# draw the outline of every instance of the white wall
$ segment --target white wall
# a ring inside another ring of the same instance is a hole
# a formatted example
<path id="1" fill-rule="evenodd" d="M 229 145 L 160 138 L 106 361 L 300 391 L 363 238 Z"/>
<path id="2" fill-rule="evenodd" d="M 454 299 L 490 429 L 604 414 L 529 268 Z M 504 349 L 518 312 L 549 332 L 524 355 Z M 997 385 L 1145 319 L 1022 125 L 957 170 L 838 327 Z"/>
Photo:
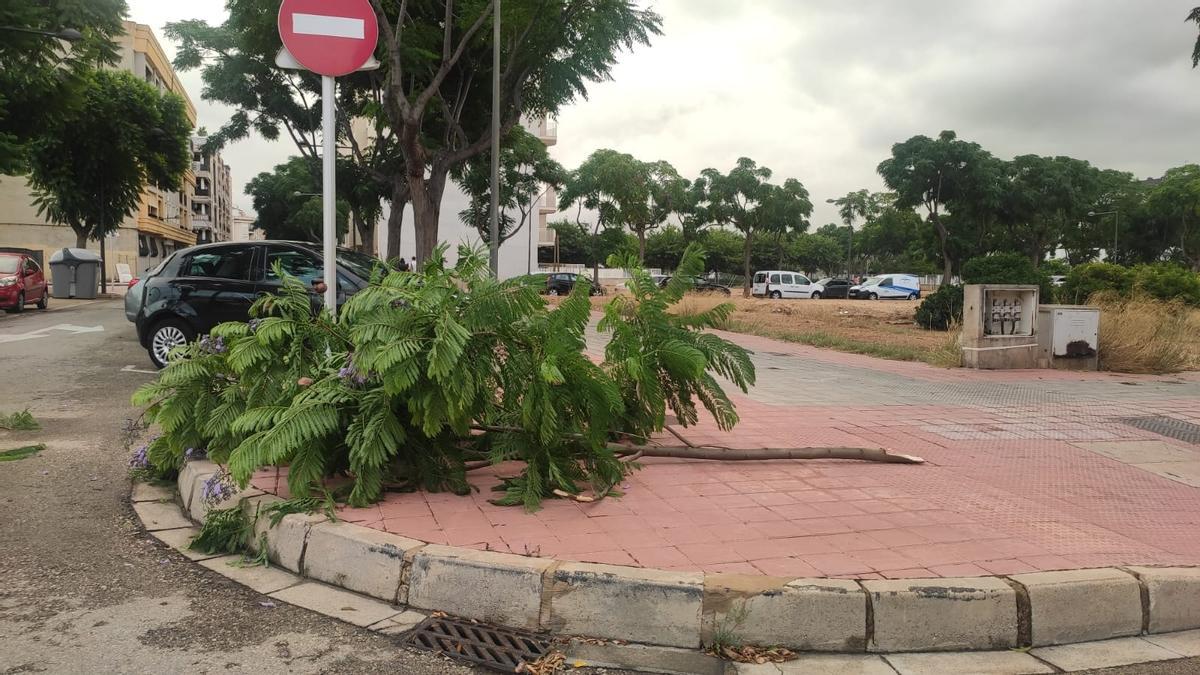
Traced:
<path id="1" fill-rule="evenodd" d="M 439 240 L 450 244 L 446 259 L 453 264 L 457 259 L 457 246 L 463 242 L 476 246 L 484 246 L 476 229 L 462 223 L 457 214 L 467 206 L 468 199 L 454 183 L 450 181 L 443 196 L 439 222 Z M 501 246 L 499 253 L 499 276 L 503 279 L 537 272 L 537 222 L 535 213 L 519 232 Z M 401 234 L 400 255 L 409 260 L 415 253 L 414 224 L 411 207 L 406 207 Z M 377 250 L 383 253 L 387 251 L 387 223 L 390 208 L 385 204 L 383 215 L 376 230 Z"/>

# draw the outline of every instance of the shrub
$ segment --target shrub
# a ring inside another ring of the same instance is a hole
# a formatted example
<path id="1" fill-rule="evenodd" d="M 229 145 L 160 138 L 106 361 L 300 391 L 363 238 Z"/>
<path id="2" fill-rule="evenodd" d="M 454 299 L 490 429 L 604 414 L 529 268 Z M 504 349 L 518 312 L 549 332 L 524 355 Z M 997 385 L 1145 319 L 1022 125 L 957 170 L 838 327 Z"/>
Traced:
<path id="1" fill-rule="evenodd" d="M 958 285 L 943 285 L 933 293 L 925 297 L 914 313 L 914 320 L 925 329 L 948 330 L 951 326 L 962 322 L 964 298 L 963 287 Z"/>
<path id="2" fill-rule="evenodd" d="M 1059 297 L 1065 302 L 1073 304 L 1084 304 L 1094 294 L 1102 292 L 1113 292 L 1121 296 L 1126 296 L 1131 292 L 1133 285 L 1133 276 L 1130 270 L 1119 265 L 1103 262 L 1096 262 L 1079 265 L 1072 268 L 1060 290 Z"/>
<path id="3" fill-rule="evenodd" d="M 1048 272 L 1036 268 L 1029 257 L 1018 253 L 1004 252 L 970 259 L 963 265 L 961 273 L 964 284 L 1015 284 L 1039 286 L 1041 299 L 1048 302 L 1052 296 L 1053 291 Z"/>
<path id="4" fill-rule="evenodd" d="M 729 303 L 685 318 L 667 312 L 687 291 L 686 278 L 703 272 L 702 251 L 689 246 L 671 283 L 660 289 L 643 269 L 631 269 L 630 291 L 609 301 L 599 328 L 612 334 L 601 364 L 586 355 L 584 334 L 592 313 L 587 284 L 577 284 L 573 293 L 552 310 L 538 293 L 545 283 L 537 276 L 500 281 L 492 280 L 480 249 L 460 248 L 456 266 L 445 267 L 442 248 L 421 271 L 382 274 L 345 304 L 335 321 L 326 310 L 312 316 L 308 291 L 298 279 L 285 276 L 280 294 L 262 298 L 251 308 L 252 322 L 220 324 L 209 337 L 181 348 L 157 381 L 141 387 L 133 399 L 163 431 L 149 446 L 147 459 L 157 467 L 181 467 L 185 448 L 206 448 L 209 459 L 225 465 L 242 488 L 259 467 L 288 464 L 291 495 L 306 498 L 323 489 L 323 479 L 340 473 L 352 477 L 347 500 L 356 507 L 378 500 L 385 488 L 467 491 L 467 463 L 524 462 L 525 470 L 502 485 L 500 503 L 534 507 L 557 491 L 577 495 L 586 481 L 603 497 L 631 469 L 610 442 L 623 433 L 639 440 L 663 429 L 669 404 L 683 425 L 696 423 L 701 404 L 724 430 L 739 420 L 716 375 L 745 390 L 755 378 L 746 350 L 702 330 L 729 317 Z"/>
<path id="5" fill-rule="evenodd" d="M 1120 372 L 1147 373 L 1164 373 L 1200 369 L 1200 345 L 1194 338 L 1200 334 L 1200 309 L 1185 306 L 1180 301 L 1168 302 L 1145 296 L 1136 295 L 1130 298 L 1124 298 L 1112 291 L 1095 294 L 1089 302 L 1101 308 L 1100 323 L 1100 361 L 1102 369 Z"/>
<path id="6" fill-rule="evenodd" d="M 1200 306 L 1200 275 L 1184 267 L 1170 263 L 1138 264 L 1132 271 L 1134 292 L 1144 294 L 1165 301 L 1179 301 L 1194 306 Z"/>

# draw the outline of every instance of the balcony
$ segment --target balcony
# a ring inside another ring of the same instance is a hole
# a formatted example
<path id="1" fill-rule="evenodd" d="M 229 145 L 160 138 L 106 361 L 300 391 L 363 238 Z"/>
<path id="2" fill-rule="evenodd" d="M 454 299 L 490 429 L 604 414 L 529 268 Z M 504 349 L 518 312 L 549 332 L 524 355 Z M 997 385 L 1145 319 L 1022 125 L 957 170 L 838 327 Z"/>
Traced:
<path id="1" fill-rule="evenodd" d="M 556 192 L 553 188 L 549 188 L 543 196 L 538 200 L 538 212 L 543 215 L 555 214 L 558 210 L 557 205 L 557 197 Z"/>

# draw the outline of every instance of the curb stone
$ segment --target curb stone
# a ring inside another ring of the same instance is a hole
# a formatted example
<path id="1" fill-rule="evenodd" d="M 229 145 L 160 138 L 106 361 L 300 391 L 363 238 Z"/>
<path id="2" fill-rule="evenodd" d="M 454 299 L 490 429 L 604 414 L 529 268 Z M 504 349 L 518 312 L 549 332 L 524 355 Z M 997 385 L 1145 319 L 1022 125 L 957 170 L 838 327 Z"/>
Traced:
<path id="1" fill-rule="evenodd" d="M 1142 628 L 1142 605 L 1140 587 L 1137 579 L 1129 573 L 1109 568 L 1019 574 L 1009 577 L 1025 588 L 1030 602 L 1032 646 L 1047 646 L 1138 635 Z"/>
<path id="2" fill-rule="evenodd" d="M 255 588 L 251 574 L 269 570 L 285 588 L 268 592 L 272 597 L 383 633 L 396 634 L 409 630 L 424 613 L 392 604 L 405 595 L 415 607 L 415 597 L 430 609 L 515 627 L 638 642 L 613 646 L 647 661 L 624 666 L 656 672 L 707 672 L 698 660 L 686 670 L 674 670 L 658 660 L 662 653 L 710 658 L 695 649 L 711 632 L 724 603 L 744 599 L 758 611 L 794 592 L 812 592 L 818 600 L 837 586 L 831 579 L 757 580 L 757 587 L 730 583 L 732 575 L 669 572 L 615 566 L 574 563 L 435 545 L 388 534 L 383 543 L 395 546 L 399 564 L 397 592 L 381 601 L 276 569 L 231 567 L 226 563 L 238 556 L 205 559 L 201 564 L 233 580 Z M 1019 576 L 858 582 L 867 601 L 862 626 L 869 651 L 907 652 L 936 662 L 952 663 L 939 657 L 986 658 L 986 649 L 1028 642 L 1028 635 L 1017 637 L 1018 626 L 1031 624 L 1032 604 L 1015 601 L 1026 589 Z M 1175 626 L 1200 626 L 1200 567 L 1127 567 L 1093 572 L 1101 575 L 1126 574 L 1138 587 L 1140 624 L 1160 634 L 1036 648 L 1030 653 L 1060 668 L 1079 663 L 1097 667 L 1200 656 L 1200 631 L 1170 632 Z M 321 515 L 289 514 L 273 529 L 261 518 L 255 533 L 265 534 L 269 559 L 298 573 L 327 575 L 326 548 L 337 554 L 370 549 L 384 533 L 357 526 L 330 523 Z M 724 664 L 724 672 L 802 673 L 874 673 L 877 666 L 895 672 L 880 655 L 801 653 L 797 661 L 759 665 Z M 146 530 L 161 541 L 177 538 L 194 527 L 180 493 L 178 506 L 157 500 L 132 501 Z M 281 500 L 273 495 L 237 496 L 242 508 L 251 517 L 263 505 Z M 179 476 L 180 487 L 202 475 L 203 463 Z M 313 531 L 342 533 L 313 547 Z M 745 636 L 745 644 L 766 643 L 754 634 Z M 334 583 L 345 585 L 350 575 L 333 574 Z M 390 593 L 391 580 L 371 592 Z M 588 603 L 609 608 L 602 617 Z M 884 657 L 905 664 L 903 653 Z M 858 622 L 847 619 L 847 625 L 857 631 Z M 763 630 L 779 629 L 765 620 Z M 853 640 L 836 649 L 855 648 Z"/>
<path id="3" fill-rule="evenodd" d="M 407 602 L 407 594 L 401 585 L 405 554 L 426 545 L 422 542 L 344 522 L 331 523 L 327 521 L 313 524 L 308 531 L 304 567 L 305 576 L 368 595 L 385 601 L 403 604 Z"/>
<path id="4" fill-rule="evenodd" d="M 742 614 L 740 625 L 724 627 L 736 633 L 754 636 L 755 644 L 783 646 L 793 650 L 812 651 L 864 652 L 866 647 L 867 598 L 862 588 L 855 581 L 831 579 L 802 579 L 791 581 L 768 577 L 740 575 L 706 574 L 703 608 L 702 641 L 707 644 L 712 642 L 716 632 Z"/>

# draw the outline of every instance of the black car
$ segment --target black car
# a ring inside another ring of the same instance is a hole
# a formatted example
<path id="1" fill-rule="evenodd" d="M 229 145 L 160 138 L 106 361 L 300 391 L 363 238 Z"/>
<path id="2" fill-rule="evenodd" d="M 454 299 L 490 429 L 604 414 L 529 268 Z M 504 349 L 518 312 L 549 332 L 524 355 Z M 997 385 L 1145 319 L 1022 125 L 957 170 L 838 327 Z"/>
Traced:
<path id="1" fill-rule="evenodd" d="M 711 292 L 720 293 L 726 295 L 731 295 L 731 291 L 729 287 L 720 284 L 700 277 L 689 277 L 693 290 L 700 292 Z M 664 276 L 659 279 L 659 283 L 660 287 L 664 287 L 669 283 L 672 278 L 671 276 Z"/>
<path id="2" fill-rule="evenodd" d="M 848 280 L 835 278 L 825 278 L 815 282 L 824 287 L 821 297 L 828 299 L 847 299 L 849 296 L 849 291 L 851 284 Z"/>
<path id="3" fill-rule="evenodd" d="M 131 284 L 126 302 L 126 316 L 135 323 L 139 340 L 157 367 L 164 367 L 170 350 L 208 332 L 219 323 L 248 320 L 248 309 L 258 297 L 276 291 L 282 283 L 272 270 L 277 261 L 286 272 L 298 278 L 308 286 L 324 277 L 320 244 L 279 241 L 256 241 L 251 242 L 205 244 L 178 251 L 141 279 Z M 337 256 L 338 304 L 368 285 L 375 261 L 371 257 L 347 250 L 339 250 Z M 319 295 L 313 290 L 314 309 L 320 306 Z"/>
<path id="4" fill-rule="evenodd" d="M 547 275 L 546 284 L 546 294 L 552 296 L 562 296 L 569 295 L 577 282 L 581 282 L 591 285 L 592 281 L 590 278 L 573 273 L 556 272 Z M 593 286 L 589 291 L 590 295 L 595 296 L 602 295 L 603 291 L 601 288 Z"/>

